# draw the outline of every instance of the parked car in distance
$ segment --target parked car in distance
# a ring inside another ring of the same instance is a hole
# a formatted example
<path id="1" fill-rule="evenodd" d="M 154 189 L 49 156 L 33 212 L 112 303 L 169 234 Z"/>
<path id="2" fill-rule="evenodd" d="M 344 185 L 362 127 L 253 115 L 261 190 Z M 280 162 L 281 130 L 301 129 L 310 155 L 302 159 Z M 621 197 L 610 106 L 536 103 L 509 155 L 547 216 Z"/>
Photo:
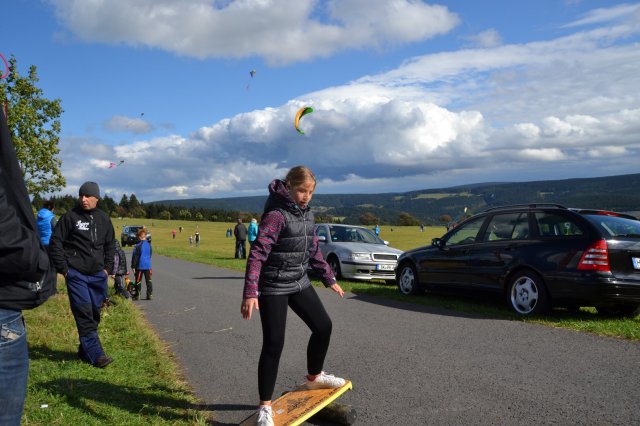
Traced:
<path id="1" fill-rule="evenodd" d="M 139 241 L 137 235 L 138 230 L 145 227 L 141 225 L 129 225 L 123 227 L 121 234 L 121 246 L 125 247 L 129 245 L 133 246 Z M 152 238 L 151 233 L 147 228 L 147 233 L 146 240 L 150 242 Z"/>
<path id="2" fill-rule="evenodd" d="M 633 216 L 607 211 L 568 208 L 553 204 L 531 204 L 497 207 L 479 213 L 466 220 L 440 238 L 434 238 L 431 245 L 410 250 L 400 256 L 397 272 L 397 285 L 402 294 L 414 294 L 427 290 L 459 289 L 491 292 L 504 297 L 515 312 L 522 315 L 545 314 L 553 305 L 575 309 L 581 306 L 594 306 L 601 314 L 621 316 L 635 314 L 640 306 L 640 221 Z"/>
<path id="3" fill-rule="evenodd" d="M 359 226 L 336 224 L 316 224 L 315 231 L 319 241 L 319 246 L 324 258 L 333 270 L 337 278 L 342 277 L 351 279 L 362 280 L 380 279 L 395 284 L 395 270 L 398 258 L 402 251 L 388 246 L 388 242 L 384 241 L 367 228 Z"/>

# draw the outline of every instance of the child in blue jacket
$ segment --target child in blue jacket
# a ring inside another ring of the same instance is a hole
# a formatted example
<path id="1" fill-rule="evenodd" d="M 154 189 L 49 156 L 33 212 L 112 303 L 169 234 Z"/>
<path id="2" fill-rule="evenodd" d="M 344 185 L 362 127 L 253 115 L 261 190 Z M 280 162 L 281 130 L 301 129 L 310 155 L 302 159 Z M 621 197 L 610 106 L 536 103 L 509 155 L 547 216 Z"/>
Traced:
<path id="1" fill-rule="evenodd" d="M 146 240 L 147 232 L 145 228 L 142 228 L 138 231 L 137 236 L 140 241 L 136 244 L 133 250 L 131 265 L 134 272 L 135 288 L 135 294 L 131 296 L 136 300 L 141 296 L 141 286 L 142 278 L 144 275 L 146 286 L 146 299 L 151 301 L 153 292 L 152 277 L 152 268 L 151 264 L 152 250 L 151 244 Z"/>

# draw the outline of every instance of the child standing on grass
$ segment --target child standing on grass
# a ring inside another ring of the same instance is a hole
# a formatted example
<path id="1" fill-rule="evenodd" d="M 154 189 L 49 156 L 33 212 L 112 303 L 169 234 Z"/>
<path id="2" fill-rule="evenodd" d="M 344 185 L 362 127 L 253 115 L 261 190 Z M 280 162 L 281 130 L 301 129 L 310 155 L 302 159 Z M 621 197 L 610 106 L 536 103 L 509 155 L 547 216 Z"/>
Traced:
<path id="1" fill-rule="evenodd" d="M 142 278 L 144 275 L 146 287 L 146 299 L 151 301 L 153 292 L 152 277 L 152 269 L 151 264 L 152 248 L 150 243 L 146 240 L 147 232 L 145 228 L 142 228 L 137 232 L 137 236 L 140 241 L 136 244 L 133 250 L 131 265 L 134 272 L 135 287 L 136 291 L 132 299 L 137 300 L 141 294 L 141 286 Z"/>
<path id="2" fill-rule="evenodd" d="M 123 297 L 127 299 L 132 298 L 126 287 L 125 277 L 128 277 L 129 273 L 127 265 L 126 255 L 124 251 L 121 247 L 117 239 L 116 238 L 115 243 L 116 251 L 115 249 L 114 268 L 114 273 L 112 276 L 114 279 L 114 284 L 115 292 Z"/>
<path id="3" fill-rule="evenodd" d="M 316 181 L 312 171 L 302 165 L 291 169 L 284 180 L 274 179 L 269 186 L 269 194 L 260 223 L 258 236 L 253 245 L 247 262 L 241 314 L 246 319 L 251 319 L 253 309 L 259 309 L 263 334 L 263 344 L 258 366 L 258 383 L 260 402 L 258 410 L 258 425 L 274 425 L 271 404 L 280 358 L 284 344 L 287 311 L 289 306 L 305 322 L 312 332 L 307 349 L 307 364 L 306 387 L 311 388 L 339 388 L 345 384 L 345 380 L 325 373 L 322 369 L 330 341 L 332 322 L 307 275 L 307 266 L 311 266 L 318 274 L 324 285 L 343 297 L 344 292 L 337 282 L 331 269 L 323 259 L 314 230 L 314 217 L 308 205 L 315 189 Z"/>

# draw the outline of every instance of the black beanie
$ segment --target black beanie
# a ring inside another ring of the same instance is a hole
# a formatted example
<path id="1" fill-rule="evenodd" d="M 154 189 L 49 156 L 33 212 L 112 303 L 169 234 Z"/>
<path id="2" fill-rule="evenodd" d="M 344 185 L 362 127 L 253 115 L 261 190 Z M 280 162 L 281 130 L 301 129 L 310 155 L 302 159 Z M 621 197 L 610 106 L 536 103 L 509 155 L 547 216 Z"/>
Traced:
<path id="1" fill-rule="evenodd" d="M 92 196 L 96 198 L 100 198 L 100 192 L 99 187 L 97 183 L 88 181 L 83 184 L 82 185 L 79 189 L 79 196 Z"/>

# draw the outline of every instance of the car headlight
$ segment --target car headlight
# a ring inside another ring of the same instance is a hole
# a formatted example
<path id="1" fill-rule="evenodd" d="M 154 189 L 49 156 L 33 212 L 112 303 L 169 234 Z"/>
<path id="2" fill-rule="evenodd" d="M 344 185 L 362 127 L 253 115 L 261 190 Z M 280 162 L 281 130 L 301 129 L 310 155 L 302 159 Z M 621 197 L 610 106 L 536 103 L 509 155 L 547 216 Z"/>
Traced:
<path id="1" fill-rule="evenodd" d="M 351 260 L 358 261 L 363 261 L 363 260 L 367 261 L 371 260 L 371 256 L 370 253 L 352 253 L 347 257 Z"/>

